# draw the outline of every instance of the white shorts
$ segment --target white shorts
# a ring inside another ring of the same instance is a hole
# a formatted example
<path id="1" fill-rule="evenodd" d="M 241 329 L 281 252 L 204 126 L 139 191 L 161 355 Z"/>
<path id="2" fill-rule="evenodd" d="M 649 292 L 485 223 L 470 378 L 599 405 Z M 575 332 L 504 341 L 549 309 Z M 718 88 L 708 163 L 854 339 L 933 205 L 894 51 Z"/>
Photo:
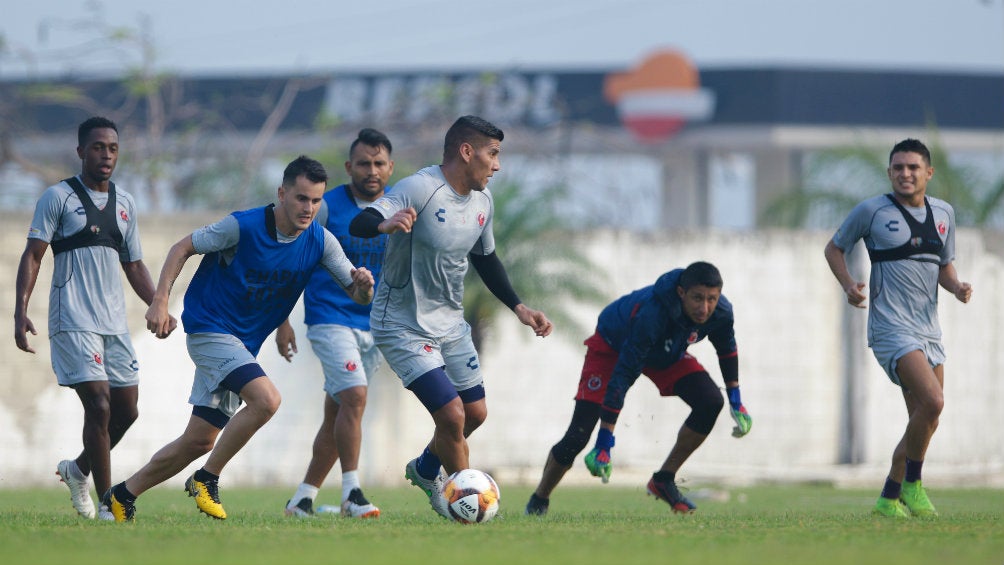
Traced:
<path id="1" fill-rule="evenodd" d="M 379 368 L 382 359 L 370 332 L 335 324 L 315 324 L 308 326 L 306 335 L 310 342 L 314 353 L 321 362 L 324 375 L 324 391 L 337 402 L 337 394 L 346 389 L 358 386 L 368 386 L 369 379 Z"/>
<path id="2" fill-rule="evenodd" d="M 875 340 L 870 346 L 876 359 L 891 381 L 898 386 L 902 386 L 896 370 L 899 359 L 912 351 L 918 350 L 922 351 L 931 367 L 942 365 L 945 361 L 946 357 L 943 345 L 938 341 L 905 334 L 884 337 L 880 340 Z"/>
<path id="3" fill-rule="evenodd" d="M 463 321 L 441 338 L 431 338 L 403 328 L 371 330 L 374 340 L 390 367 L 401 379 L 406 388 L 416 379 L 434 368 L 445 367 L 445 372 L 456 390 L 462 391 L 483 383 L 478 354 L 474 347 L 471 337 L 469 324 Z"/>
<path id="4" fill-rule="evenodd" d="M 135 386 L 139 385 L 138 364 L 129 334 L 111 335 L 104 335 L 91 332 L 67 331 L 50 335 L 50 351 L 51 363 L 59 385 L 69 387 L 85 382 L 98 381 L 108 381 L 110 388 L 117 388 Z"/>
<path id="5" fill-rule="evenodd" d="M 186 334 L 186 343 L 189 354 L 196 367 L 189 404 L 218 410 L 231 418 L 239 408 L 241 401 L 237 394 L 221 386 L 224 379 L 235 370 L 245 365 L 258 362 L 238 338 L 228 334 L 208 333 Z"/>

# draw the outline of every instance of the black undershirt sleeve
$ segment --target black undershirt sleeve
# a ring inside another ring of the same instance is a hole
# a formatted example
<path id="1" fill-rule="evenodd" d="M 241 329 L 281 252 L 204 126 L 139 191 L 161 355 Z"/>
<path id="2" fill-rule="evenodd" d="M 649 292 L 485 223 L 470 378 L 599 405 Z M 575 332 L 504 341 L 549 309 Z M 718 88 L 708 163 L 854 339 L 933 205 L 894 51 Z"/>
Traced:
<path id="1" fill-rule="evenodd" d="M 349 234 L 355 237 L 368 238 L 372 238 L 380 235 L 378 226 L 384 219 L 380 213 L 370 208 L 366 208 L 356 215 L 351 222 L 349 226 Z"/>
<path id="2" fill-rule="evenodd" d="M 505 269 L 495 252 L 485 255 L 469 254 L 470 261 L 486 286 L 492 293 L 496 297 L 512 311 L 521 302 L 511 284 Z"/>

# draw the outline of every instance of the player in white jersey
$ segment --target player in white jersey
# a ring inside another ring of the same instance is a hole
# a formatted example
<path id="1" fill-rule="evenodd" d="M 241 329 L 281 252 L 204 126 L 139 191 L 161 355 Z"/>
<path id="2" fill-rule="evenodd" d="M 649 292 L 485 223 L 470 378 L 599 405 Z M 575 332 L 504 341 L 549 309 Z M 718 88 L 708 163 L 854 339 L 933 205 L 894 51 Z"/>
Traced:
<path id="1" fill-rule="evenodd" d="M 77 154 L 81 161 L 81 173 L 48 188 L 37 203 L 17 275 L 14 334 L 17 348 L 33 354 L 26 333 L 38 334 L 26 311 L 44 254 L 51 245 L 55 258 L 49 301 L 48 332 L 51 348 L 51 362 L 59 384 L 75 390 L 84 408 L 83 451 L 76 459 L 60 461 L 56 472 L 70 489 L 73 506 L 82 517 L 94 518 L 95 508 L 89 492 L 88 475 L 92 473 L 97 493 L 110 486 L 110 452 L 137 418 L 138 368 L 126 321 L 126 304 L 119 271 L 121 267 L 135 293 L 149 305 L 156 289 L 142 258 L 135 204 L 131 195 L 115 186 L 110 179 L 117 163 L 119 142 L 116 124 L 106 118 L 92 117 L 79 125 Z M 167 334 L 177 326 L 177 321 L 171 318 Z"/>
<path id="2" fill-rule="evenodd" d="M 927 184 L 934 173 L 928 148 L 919 140 L 907 139 L 895 145 L 890 153 L 888 173 L 893 193 L 870 198 L 854 208 L 823 251 L 831 270 L 843 288 L 849 304 L 859 308 L 865 308 L 864 283 L 855 280 L 849 272 L 845 255 L 859 239 L 863 239 L 871 261 L 870 290 L 871 306 L 868 319 L 868 342 L 876 358 L 893 383 L 901 387 L 909 418 L 904 435 L 893 453 L 891 469 L 874 510 L 875 514 L 893 517 L 930 517 L 938 515 L 921 482 L 921 471 L 926 452 L 943 407 L 944 355 L 937 313 L 938 286 L 943 287 L 964 303 L 971 299 L 972 285 L 959 280 L 954 265 L 955 217 L 953 208 L 946 202 L 926 195 Z"/>
<path id="3" fill-rule="evenodd" d="M 463 282 L 470 262 L 489 289 L 541 338 L 549 335 L 554 327 L 544 313 L 521 304 L 496 253 L 492 229 L 493 199 L 487 185 L 492 175 L 500 169 L 499 156 L 504 132 L 480 117 L 466 116 L 459 118 L 446 133 L 442 166 L 429 166 L 395 184 L 394 190 L 360 213 L 349 226 L 350 235 L 372 238 L 382 233 L 390 234 L 370 320 L 374 340 L 392 369 L 432 415 L 435 425 L 433 438 L 421 455 L 406 465 L 406 478 L 426 492 L 434 509 L 446 516 L 446 508 L 438 491 L 443 477 L 441 466 L 449 474 L 469 467 L 468 436 L 485 421 L 487 410 L 480 363 L 462 310 Z"/>

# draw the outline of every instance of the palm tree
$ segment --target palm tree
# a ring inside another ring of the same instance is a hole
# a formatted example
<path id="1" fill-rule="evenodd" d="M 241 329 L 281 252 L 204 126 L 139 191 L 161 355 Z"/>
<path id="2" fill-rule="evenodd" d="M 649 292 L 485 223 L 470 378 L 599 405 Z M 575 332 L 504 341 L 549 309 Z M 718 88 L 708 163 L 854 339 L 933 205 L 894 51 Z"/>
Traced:
<path id="1" fill-rule="evenodd" d="M 808 180 L 808 184 L 798 186 L 774 200 L 765 210 L 760 219 L 760 224 L 766 226 L 797 228 L 812 226 L 836 227 L 857 203 L 880 190 L 889 190 L 889 182 L 886 172 L 888 165 L 888 149 L 862 145 L 825 149 L 812 157 L 804 178 Z M 1004 211 L 1001 206 L 1004 196 L 1004 176 L 989 180 L 985 174 L 974 166 L 950 162 L 935 128 L 931 128 L 929 145 L 935 174 L 928 187 L 928 193 L 952 204 L 959 225 L 1000 229 L 1004 226 Z"/>
<path id="2" fill-rule="evenodd" d="M 495 202 L 494 234 L 499 255 L 518 295 L 525 303 L 544 310 L 554 325 L 572 329 L 561 334 L 571 336 L 585 336 L 590 328 L 582 328 L 571 314 L 569 300 L 577 303 L 602 304 L 607 298 L 603 290 L 606 276 L 576 245 L 569 229 L 555 212 L 554 203 L 566 193 L 563 187 L 554 187 L 532 193 L 522 186 L 510 183 L 492 189 Z M 465 283 L 464 309 L 467 322 L 471 325 L 474 345 L 480 350 L 496 318 L 506 307 L 486 288 L 472 268 Z"/>

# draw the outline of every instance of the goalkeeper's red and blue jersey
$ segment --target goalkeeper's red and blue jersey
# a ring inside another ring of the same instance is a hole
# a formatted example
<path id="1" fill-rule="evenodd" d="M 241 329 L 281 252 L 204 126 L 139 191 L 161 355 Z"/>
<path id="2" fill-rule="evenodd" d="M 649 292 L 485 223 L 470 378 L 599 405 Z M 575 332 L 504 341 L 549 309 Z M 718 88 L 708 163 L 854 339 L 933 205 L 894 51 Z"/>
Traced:
<path id="1" fill-rule="evenodd" d="M 737 380 L 737 348 L 735 339 L 733 309 L 731 303 L 722 295 L 714 311 L 704 324 L 696 324 L 685 315 L 677 291 L 678 281 L 684 269 L 675 269 L 660 276 L 656 283 L 623 296 L 604 308 L 598 318 L 597 331 L 619 355 L 604 400 L 604 408 L 620 411 L 626 392 L 645 368 L 666 369 L 681 359 L 689 346 L 707 337 L 717 352 L 724 380 Z"/>

